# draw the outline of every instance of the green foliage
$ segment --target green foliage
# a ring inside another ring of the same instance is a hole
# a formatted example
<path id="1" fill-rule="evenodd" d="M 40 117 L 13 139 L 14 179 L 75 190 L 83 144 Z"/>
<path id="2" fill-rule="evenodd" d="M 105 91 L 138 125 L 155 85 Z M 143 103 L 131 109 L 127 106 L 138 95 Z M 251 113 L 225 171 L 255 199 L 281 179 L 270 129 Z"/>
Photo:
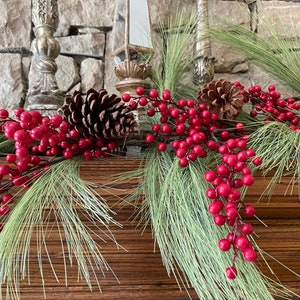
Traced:
<path id="1" fill-rule="evenodd" d="M 43 263 L 43 256 L 47 256 L 56 279 L 59 280 L 52 263 L 51 253 L 48 249 L 47 243 L 55 226 L 59 233 L 61 241 L 61 247 L 65 269 L 64 279 L 67 286 L 68 280 L 67 265 L 77 264 L 78 270 L 78 279 L 85 279 L 88 286 L 92 289 L 92 279 L 100 286 L 98 279 L 99 273 L 111 269 L 100 251 L 99 241 L 103 241 L 107 238 L 117 243 L 109 229 L 109 224 L 117 224 L 111 216 L 112 212 L 107 205 L 104 199 L 94 192 L 93 187 L 88 183 L 80 179 L 79 168 L 82 159 L 75 158 L 71 160 L 65 160 L 52 166 L 39 178 L 33 184 L 17 202 L 7 219 L 3 230 L 0 236 L 0 277 L 1 283 L 7 283 L 7 292 L 13 298 L 19 298 L 19 282 L 27 277 L 30 284 L 30 273 L 29 266 L 31 246 L 35 244 L 43 287 L 44 286 Z M 49 226 L 50 218 L 52 223 L 57 225 Z"/>
<path id="2" fill-rule="evenodd" d="M 161 56 L 162 64 L 161 68 L 153 69 L 152 78 L 153 88 L 157 88 L 160 92 L 165 89 L 170 89 L 173 99 L 188 98 L 194 98 L 197 94 L 197 90 L 191 83 L 185 84 L 183 80 L 185 75 L 191 68 L 194 61 L 194 55 L 189 55 L 189 53 L 193 53 L 194 49 L 194 43 L 193 33 L 197 20 L 196 15 L 192 14 L 187 20 L 183 12 L 179 12 L 168 19 L 167 25 L 165 24 L 159 24 L 157 30 L 160 37 L 160 42 L 157 46 L 158 52 Z"/>
<path id="3" fill-rule="evenodd" d="M 299 176 L 300 172 L 300 151 L 299 147 L 300 141 L 300 131 L 292 131 L 286 124 L 274 121 L 266 124 L 255 131 L 251 134 L 249 142 L 252 148 L 255 149 L 257 156 L 261 157 L 263 161 L 262 165 L 258 168 L 263 171 L 264 176 L 272 172 L 272 177 L 270 182 L 266 188 L 264 194 L 271 196 L 274 188 L 275 184 L 281 180 L 283 176 L 291 176 L 290 186 L 287 187 L 286 194 L 289 189 L 292 193 L 293 189 L 293 186 L 296 182 L 300 187 L 300 180 Z"/>
<path id="4" fill-rule="evenodd" d="M 175 276 L 179 284 L 186 288 L 192 286 L 196 291 L 200 299 L 273 299 L 271 294 L 277 292 L 276 284 L 272 283 L 259 272 L 254 264 L 244 262 L 242 258 L 237 259 L 236 264 L 239 274 L 233 282 L 227 279 L 225 273 L 226 267 L 230 266 L 232 259 L 232 253 L 225 253 L 220 251 L 217 245 L 219 239 L 227 235 L 227 227 L 217 228 L 214 224 L 207 208 L 209 201 L 204 193 L 208 187 L 203 175 L 211 161 L 215 158 L 210 156 L 207 160 L 200 161 L 190 164 L 188 168 L 181 168 L 171 153 L 161 153 L 151 150 L 147 156 L 144 168 L 137 171 L 136 175 L 140 180 L 140 186 L 128 200 L 135 204 L 140 215 L 140 224 L 146 224 L 151 221 L 154 238 L 160 250 L 163 262 L 169 275 Z M 135 201 L 142 198 L 141 203 Z M 131 172 L 130 176 L 135 175 Z"/>
<path id="5" fill-rule="evenodd" d="M 259 10 L 263 22 L 260 23 L 260 29 L 265 32 L 266 37 L 255 33 L 241 25 L 226 21 L 221 21 L 218 23 L 213 25 L 208 31 L 209 35 L 219 41 L 231 47 L 231 49 L 241 53 L 251 62 L 280 80 L 282 83 L 291 88 L 298 93 L 300 93 L 300 52 L 292 50 L 291 44 L 287 39 L 283 37 L 272 28 L 274 28 L 270 21 L 264 15 L 263 9 L 260 5 Z M 288 23 L 282 23 L 282 28 L 286 28 L 286 32 L 291 32 L 292 24 Z"/>

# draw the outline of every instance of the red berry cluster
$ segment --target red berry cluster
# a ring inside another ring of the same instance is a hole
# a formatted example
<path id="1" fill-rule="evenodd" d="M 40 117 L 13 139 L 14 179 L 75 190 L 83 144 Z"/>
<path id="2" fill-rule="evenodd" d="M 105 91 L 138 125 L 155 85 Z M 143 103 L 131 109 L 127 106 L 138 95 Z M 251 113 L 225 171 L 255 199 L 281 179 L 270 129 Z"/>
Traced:
<path id="1" fill-rule="evenodd" d="M 254 178 L 251 173 L 250 163 L 256 166 L 261 165 L 261 159 L 255 156 L 255 152 L 252 148 L 247 148 L 247 141 L 244 136 L 240 138 L 230 138 L 223 144 L 219 146 L 218 150 L 222 157 L 222 163 L 218 165 L 214 171 L 210 170 L 205 173 L 205 180 L 214 186 L 210 188 L 206 191 L 207 197 L 212 200 L 208 208 L 209 212 L 213 215 L 214 223 L 218 226 L 227 225 L 230 229 L 230 233 L 226 237 L 219 240 L 218 246 L 221 251 L 233 250 L 233 256 L 232 265 L 226 269 L 226 274 L 229 279 L 234 279 L 237 275 L 237 271 L 235 267 L 235 262 L 240 252 L 246 261 L 251 262 L 256 261 L 257 255 L 248 237 L 253 231 L 253 226 L 249 223 L 243 222 L 241 214 L 247 217 L 253 217 L 255 213 L 255 208 L 251 205 L 247 205 L 242 201 L 240 189 L 250 186 L 254 183 Z"/>
<path id="2" fill-rule="evenodd" d="M 198 158 L 204 158 L 207 154 L 207 150 L 215 150 L 219 147 L 216 142 L 212 137 L 215 129 L 220 126 L 217 114 L 209 112 L 205 104 L 197 105 L 195 101 L 191 99 L 181 99 L 175 103 L 171 98 L 170 91 L 166 90 L 162 91 L 162 99 L 159 98 L 158 91 L 154 89 L 150 90 L 149 95 L 145 96 L 143 87 L 136 90 L 138 97 L 132 97 L 127 94 L 123 94 L 122 98 L 124 102 L 129 102 L 129 106 L 134 109 L 139 105 L 144 106 L 148 105 L 147 114 L 150 118 L 157 114 L 160 114 L 159 123 L 153 124 L 151 133 L 146 134 L 146 142 L 151 143 L 157 140 L 158 142 L 157 147 L 159 151 L 166 151 L 168 143 L 173 148 L 179 160 L 179 166 L 186 167 L 190 161 L 194 161 Z"/>
<path id="3" fill-rule="evenodd" d="M 282 98 L 280 93 L 276 90 L 275 86 L 271 85 L 268 87 L 268 91 L 263 91 L 259 85 L 251 86 L 245 94 L 245 96 L 253 105 L 253 109 L 250 113 L 251 117 L 255 117 L 260 114 L 266 116 L 265 119 L 266 122 L 270 121 L 274 121 L 283 122 L 287 124 L 291 130 L 300 130 L 300 116 L 299 118 L 300 103 L 296 102 L 294 98 L 290 98 L 286 99 Z"/>
<path id="4" fill-rule="evenodd" d="M 0 195 L 1 199 L 0 216 L 5 215 L 9 212 L 10 208 L 9 204 L 13 201 L 13 195 L 7 192 L 13 187 L 18 186 L 29 187 L 31 182 L 37 177 L 44 168 L 48 168 L 51 164 L 58 160 L 53 160 L 53 156 L 60 156 L 60 159 L 71 159 L 74 155 L 83 154 L 84 160 L 90 160 L 95 157 L 107 156 L 116 146 L 114 142 L 106 142 L 102 140 L 93 140 L 90 138 L 81 137 L 78 131 L 71 129 L 69 124 L 58 114 L 55 114 L 50 117 L 43 117 L 39 111 L 26 111 L 22 108 L 17 108 L 14 113 L 16 118 L 10 118 L 8 111 L 4 109 L 0 109 L 0 129 L 3 131 L 6 138 L 14 141 L 14 152 L 6 155 L 6 163 L 0 166 Z"/>
<path id="5" fill-rule="evenodd" d="M 257 255 L 248 237 L 253 231 L 251 224 L 243 222 L 241 215 L 252 217 L 255 212 L 253 205 L 246 205 L 241 198 L 240 189 L 252 185 L 254 180 L 251 167 L 261 165 L 261 159 L 255 156 L 255 151 L 247 147 L 248 136 L 243 133 L 245 125 L 236 122 L 232 131 L 227 128 L 229 123 L 221 121 L 216 114 L 210 112 L 204 104 L 198 104 L 193 100 L 181 99 L 177 102 L 173 101 L 168 90 L 163 90 L 161 99 L 157 90 L 151 90 L 147 96 L 143 88 L 136 89 L 137 98 L 124 93 L 123 98 L 134 110 L 138 105 L 147 106 L 147 115 L 151 117 L 159 113 L 159 123 L 152 125 L 152 133 L 146 134 L 146 142 L 151 143 L 157 141 L 157 147 L 159 151 L 166 151 L 168 144 L 174 150 L 179 162 L 180 166 L 185 167 L 191 162 L 206 157 L 209 151 L 217 152 L 220 156 L 222 163 L 218 165 L 214 171 L 210 170 L 205 173 L 205 179 L 213 186 L 206 191 L 207 197 L 212 200 L 208 208 L 214 219 L 214 223 L 218 226 L 227 225 L 230 229 L 229 235 L 218 242 L 219 249 L 223 251 L 233 250 L 233 258 L 232 265 L 226 269 L 227 278 L 234 279 L 237 274 L 234 262 L 241 252 L 245 260 L 251 262 L 255 260 Z"/>

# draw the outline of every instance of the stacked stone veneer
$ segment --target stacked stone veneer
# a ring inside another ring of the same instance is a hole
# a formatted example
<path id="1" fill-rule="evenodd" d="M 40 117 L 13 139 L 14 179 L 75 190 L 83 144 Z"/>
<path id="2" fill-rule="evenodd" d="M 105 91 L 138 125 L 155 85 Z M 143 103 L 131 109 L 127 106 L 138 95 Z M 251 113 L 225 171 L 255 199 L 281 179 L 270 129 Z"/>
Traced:
<path id="1" fill-rule="evenodd" d="M 61 47 L 61 53 L 57 60 L 58 70 L 56 74 L 57 81 L 60 89 L 67 93 L 77 90 L 85 92 L 92 87 L 98 89 L 104 87 L 111 93 L 116 92 L 115 87 L 117 79 L 114 73 L 114 61 L 110 54 L 111 47 L 113 20 L 115 1 L 109 0 L 58 0 L 60 23 L 55 35 Z M 5 107 L 11 109 L 19 105 L 23 105 L 26 98 L 29 77 L 33 81 L 37 73 L 30 71 L 31 63 L 31 55 L 30 48 L 31 42 L 34 37 L 32 29 L 31 14 L 31 0 L 0 0 L 0 107 Z M 260 84 L 264 86 L 275 82 L 271 78 L 245 60 L 243 56 L 234 52 L 229 48 L 217 43 L 212 43 L 212 52 L 215 59 L 215 66 L 216 78 L 222 77 L 231 80 L 239 80 L 247 86 L 254 84 Z M 250 27 L 250 21 L 247 13 L 254 1 L 250 0 L 231 1 L 219 0 L 208 0 L 210 17 L 221 16 Z M 296 27 L 300 29 L 300 1 L 263 1 L 267 13 L 277 29 L 282 31 L 278 18 L 289 23 L 293 22 Z M 167 20 L 168 16 L 175 13 L 179 9 L 185 8 L 187 17 L 189 13 L 196 10 L 196 0 L 150 0 L 150 11 L 153 25 Z M 291 92 L 282 87 L 286 93 Z M 292 31 L 283 34 L 291 35 Z M 261 21 L 258 11 L 258 20 Z"/>

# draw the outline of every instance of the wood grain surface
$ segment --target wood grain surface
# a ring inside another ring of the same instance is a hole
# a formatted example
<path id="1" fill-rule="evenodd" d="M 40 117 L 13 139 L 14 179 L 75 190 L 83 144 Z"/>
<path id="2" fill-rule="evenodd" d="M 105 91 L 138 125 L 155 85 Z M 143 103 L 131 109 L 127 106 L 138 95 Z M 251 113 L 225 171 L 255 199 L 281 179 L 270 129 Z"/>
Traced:
<path id="1" fill-rule="evenodd" d="M 124 197 L 136 183 L 135 180 L 128 180 L 106 190 L 97 189 L 107 200 L 109 204 L 116 213 L 115 219 L 121 223 L 123 227 L 112 226 L 112 231 L 120 245 L 126 249 L 118 249 L 113 242 L 101 243 L 102 252 L 110 266 L 114 271 L 118 281 L 110 271 L 104 272 L 104 277 L 99 271 L 99 279 L 102 290 L 100 294 L 95 281 L 93 285 L 93 292 L 91 292 L 83 280 L 78 280 L 77 268 L 69 266 L 67 270 L 69 278 L 67 287 L 64 281 L 64 273 L 62 252 L 58 233 L 54 231 L 49 240 L 48 249 L 55 258 L 54 266 L 59 277 L 59 283 L 54 277 L 49 264 L 44 263 L 45 283 L 45 288 L 47 299 L 52 300 L 62 299 L 69 300 L 73 299 L 132 300 L 140 299 L 145 300 L 185 300 L 189 299 L 186 292 L 179 289 L 174 277 L 169 277 L 162 263 L 159 251 L 154 248 L 152 234 L 149 226 L 141 235 L 141 230 L 137 229 L 135 223 L 130 220 L 134 209 L 129 206 L 121 207 L 118 197 L 111 195 L 116 194 L 120 197 Z M 296 189 L 284 197 L 285 190 L 288 184 L 288 179 L 278 184 L 269 203 L 267 197 L 258 203 L 257 202 L 269 179 L 258 176 L 255 184 L 247 194 L 247 201 L 254 203 L 258 214 L 266 226 L 257 220 L 253 220 L 258 244 L 271 255 L 296 272 L 300 274 L 300 204 Z M 110 175 L 138 168 L 140 163 L 138 159 L 120 158 L 110 158 L 89 162 L 84 162 L 81 168 L 81 177 L 89 181 L 109 185 L 111 184 Z M 30 285 L 26 282 L 22 282 L 21 289 L 21 300 L 44 299 L 41 278 L 37 264 L 36 248 L 32 247 L 30 264 L 31 272 Z M 277 263 L 270 259 L 269 263 L 281 282 L 300 294 L 300 278 Z M 260 266 L 263 273 L 273 278 L 276 278 L 264 264 Z M 194 291 L 189 289 L 191 299 L 198 299 Z M 299 299 L 295 295 L 294 299 Z"/>

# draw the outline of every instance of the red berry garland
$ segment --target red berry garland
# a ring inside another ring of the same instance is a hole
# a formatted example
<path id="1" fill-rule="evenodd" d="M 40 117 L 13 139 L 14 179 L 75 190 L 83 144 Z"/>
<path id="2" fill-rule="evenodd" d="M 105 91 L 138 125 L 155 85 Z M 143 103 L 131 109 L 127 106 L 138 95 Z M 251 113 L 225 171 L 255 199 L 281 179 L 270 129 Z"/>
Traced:
<path id="1" fill-rule="evenodd" d="M 8 192 L 13 186 L 21 186 L 28 188 L 33 180 L 40 175 L 43 169 L 47 168 L 54 162 L 64 159 L 69 159 L 78 154 L 82 154 L 85 160 L 90 160 L 97 157 L 106 156 L 117 146 L 114 141 L 94 140 L 80 136 L 79 132 L 74 129 L 70 129 L 70 125 L 59 115 L 55 114 L 50 117 L 44 117 L 37 111 L 26 111 L 22 108 L 15 109 L 15 118 L 10 118 L 6 109 L 0 109 L 0 125 L 6 138 L 14 141 L 15 153 L 7 153 L 6 158 L 7 164 L 0 165 L 0 198 L 1 202 L 0 211 L 0 216 L 4 216 L 9 212 L 13 199 L 13 195 Z M 0 228 L 2 230 L 3 224 Z"/>

